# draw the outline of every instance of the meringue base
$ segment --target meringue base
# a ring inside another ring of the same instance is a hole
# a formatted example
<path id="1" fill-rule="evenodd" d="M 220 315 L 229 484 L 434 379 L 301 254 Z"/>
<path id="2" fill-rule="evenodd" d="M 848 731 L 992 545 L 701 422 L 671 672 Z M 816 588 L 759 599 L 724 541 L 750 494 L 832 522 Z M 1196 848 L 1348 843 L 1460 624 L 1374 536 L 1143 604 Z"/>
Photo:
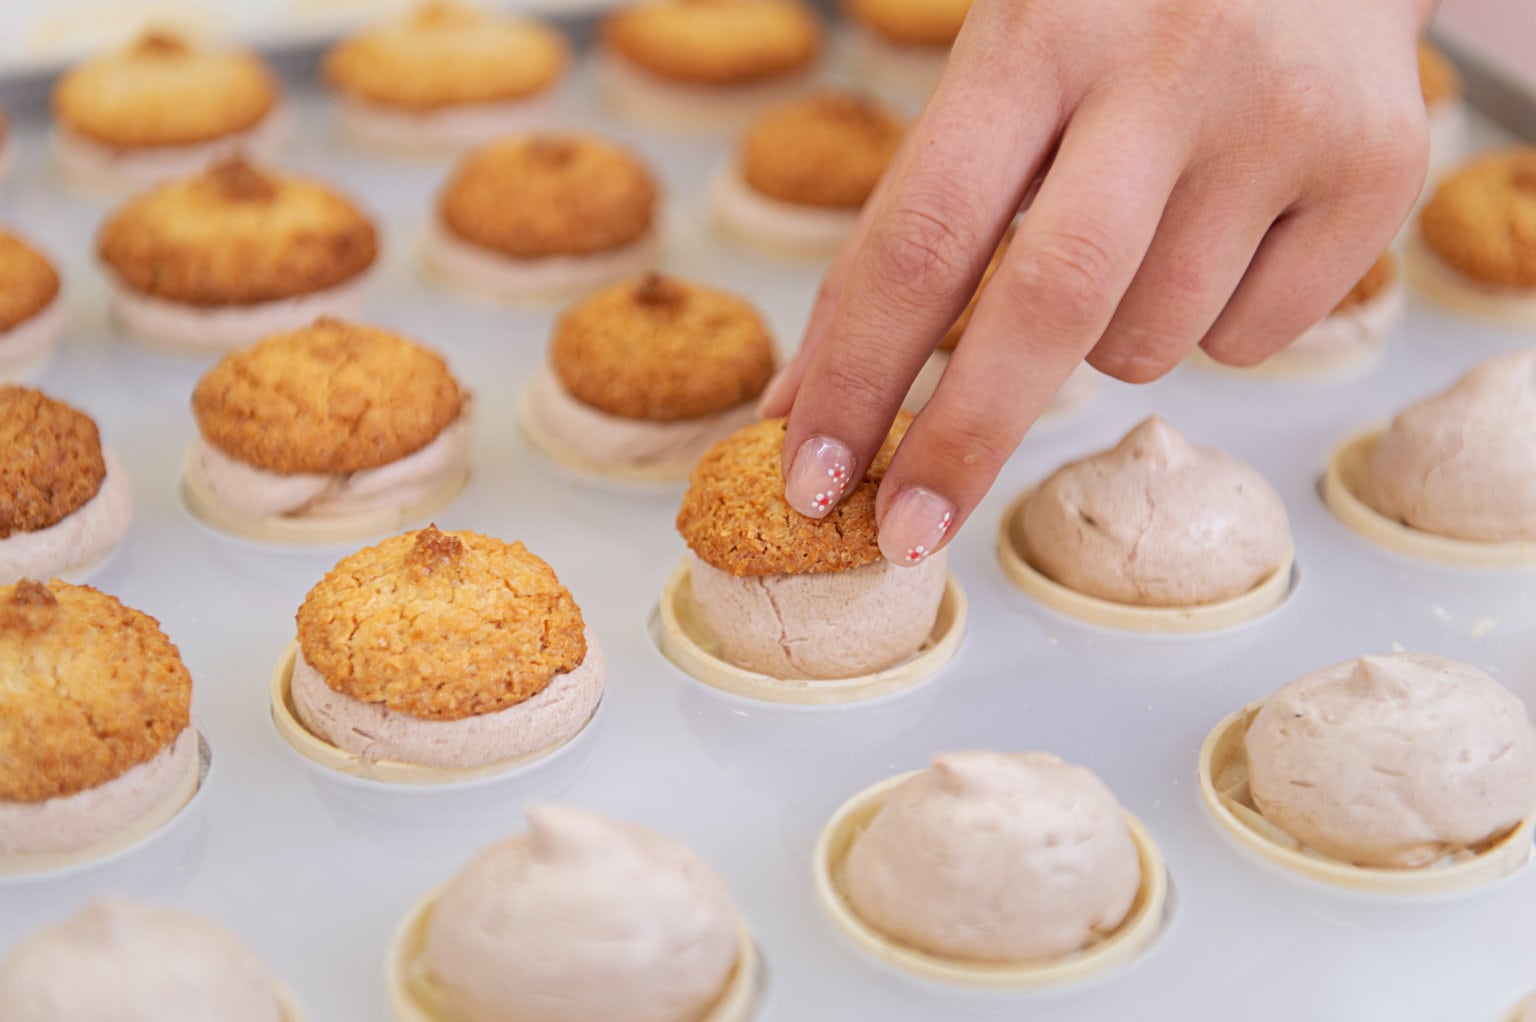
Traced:
<path id="1" fill-rule="evenodd" d="M 49 136 L 53 162 L 65 183 L 78 192 L 100 197 L 117 197 L 144 190 L 173 179 L 192 176 L 219 160 L 238 154 L 267 163 L 275 158 L 288 132 L 288 113 L 279 105 L 249 129 L 201 142 L 175 145 L 149 146 L 136 149 L 117 149 L 73 133 L 59 124 Z"/>
<path id="2" fill-rule="evenodd" d="M 419 253 L 423 270 L 430 280 L 463 295 L 495 302 L 518 303 L 561 303 L 579 298 L 599 287 L 640 275 L 658 262 L 659 231 L 654 227 L 635 241 L 614 249 L 582 255 L 567 255 L 530 259 L 516 259 L 460 239 L 434 215 L 428 221 L 420 243 Z"/>
<path id="3" fill-rule="evenodd" d="M 1404 267 L 1408 278 L 1416 289 L 1452 310 L 1519 326 L 1529 327 L 1536 326 L 1536 288 L 1522 289 L 1495 286 L 1483 283 L 1466 276 L 1448 265 L 1429 249 L 1416 229 L 1407 233 L 1403 243 Z"/>
<path id="4" fill-rule="evenodd" d="M 784 201 L 759 192 L 747 182 L 734 162 L 727 162 L 717 169 L 708 186 L 710 206 L 716 222 L 725 234 L 771 253 L 799 257 L 829 258 L 836 255 L 856 226 L 862 207 L 831 207 L 811 206 Z"/>
<path id="5" fill-rule="evenodd" d="M 838 808 L 821 831 L 813 855 L 814 884 L 820 906 L 843 936 L 882 967 L 906 977 L 947 986 L 1002 993 L 1038 990 L 1082 983 L 1125 966 L 1146 952 L 1163 932 L 1170 912 L 1168 871 L 1157 846 L 1141 823 L 1128 813 L 1125 818 L 1138 854 L 1142 883 L 1126 917 L 1112 933 L 1078 951 L 1055 960 L 1023 964 L 973 962 L 934 954 L 898 943 L 865 923 L 849 904 L 844 883 L 844 868 L 849 850 L 882 809 L 891 792 L 918 772 L 909 772 L 886 779 L 858 793 Z"/>
<path id="6" fill-rule="evenodd" d="M 191 753 L 184 764 L 179 764 L 175 779 L 163 796 L 133 818 L 126 826 L 80 848 L 64 851 L 0 854 L 0 877 L 30 875 L 51 872 L 98 861 L 125 852 L 154 834 L 182 812 L 198 793 L 207 774 L 211 758 L 209 747 L 199 731 L 189 725 L 184 734 L 191 744 Z M 173 748 L 166 752 L 180 752 Z"/>
<path id="7" fill-rule="evenodd" d="M 735 85 L 710 85 L 675 82 L 660 78 L 609 49 L 599 47 L 591 57 L 590 70 L 600 96 L 610 109 L 620 116 L 661 130 L 711 132 L 740 128 L 771 107 L 790 101 L 805 92 L 814 78 L 814 68 L 758 82 Z"/>
<path id="8" fill-rule="evenodd" d="M 779 678 L 740 667 L 723 658 L 719 643 L 702 618 L 692 587 L 689 562 L 685 560 L 672 574 L 662 590 L 656 621 L 656 640 L 663 655 L 686 674 L 712 688 L 736 696 L 759 701 L 808 706 L 834 706 L 872 700 L 909 690 L 933 677 L 954 657 L 964 636 L 968 611 L 964 592 L 954 575 L 948 575 L 933 627 L 926 641 L 912 657 L 880 672 L 835 680 Z"/>
<path id="9" fill-rule="evenodd" d="M 185 466 L 179 490 L 182 502 L 195 519 L 218 532 L 257 542 L 288 545 L 322 545 L 354 541 L 393 533 L 407 525 L 427 518 L 450 503 L 464 487 L 469 477 L 469 469 L 466 465 L 416 501 L 407 505 L 350 515 L 329 515 L 311 518 L 284 515 L 251 516 L 229 507 L 197 484 L 197 475 Z"/>
<path id="10" fill-rule="evenodd" d="M 1053 580 L 1033 566 L 1023 554 L 1022 511 L 1035 489 L 1030 487 L 1010 504 L 1000 523 L 997 552 L 1002 571 L 1018 588 L 1049 609 L 1091 624 L 1123 631 L 1167 635 L 1206 633 L 1232 628 L 1259 618 L 1283 604 L 1291 593 L 1294 553 L 1289 554 L 1279 569 L 1248 592 L 1232 599 L 1193 607 L 1154 607 L 1118 603 L 1081 593 Z"/>
<path id="11" fill-rule="evenodd" d="M 1225 718 L 1207 735 L 1199 755 L 1199 779 L 1202 804 L 1223 833 L 1242 850 L 1290 874 L 1328 886 L 1366 894 L 1405 897 L 1439 896 L 1469 893 L 1492 884 L 1520 870 L 1535 857 L 1536 812 L 1525 818 L 1519 825 L 1485 845 L 1446 856 L 1437 863 L 1421 869 L 1392 869 L 1361 867 L 1317 853 L 1265 819 L 1254 804 L 1249 789 L 1245 735 L 1263 704 L 1260 700 Z"/>
<path id="12" fill-rule="evenodd" d="M 453 1022 L 453 1016 L 442 1007 L 421 962 L 427 925 L 437 897 L 436 889 L 418 901 L 397 924 L 386 951 L 385 981 L 395 1022 Z M 739 950 L 736 964 L 718 1000 L 697 1022 L 750 1022 L 755 1013 L 765 982 L 759 953 L 744 922 L 738 920 Z"/>
<path id="13" fill-rule="evenodd" d="M 271 675 L 269 693 L 271 719 L 280 736 L 297 752 L 311 762 L 340 774 L 389 785 L 445 785 L 505 777 L 534 765 L 571 745 L 589 728 L 601 710 L 602 698 L 575 733 L 551 746 L 522 755 L 479 766 L 459 768 L 433 767 L 387 759 L 373 759 L 340 749 L 312 733 L 301 721 L 294 703 L 292 689 L 293 670 L 298 656 L 298 644 L 294 640 L 281 654 Z"/>
<path id="14" fill-rule="evenodd" d="M 1463 568 L 1516 569 L 1536 567 L 1536 542 L 1481 542 L 1443 536 L 1417 529 L 1383 515 L 1372 507 L 1363 497 L 1370 461 L 1384 434 L 1384 430 L 1376 428 L 1351 437 L 1334 450 L 1319 489 L 1323 502 L 1336 517 L 1353 531 L 1388 550 Z"/>
<path id="15" fill-rule="evenodd" d="M 113 315 L 126 332 L 151 348 L 175 355 L 216 355 L 254 342 L 270 334 L 305 327 L 321 316 L 353 318 L 363 305 L 368 275 L 367 270 L 351 279 L 331 287 L 291 297 L 243 305 L 195 306 L 138 293 L 115 280 L 111 282 L 110 305 Z"/>
<path id="16" fill-rule="evenodd" d="M 0 333 L 0 381 L 28 382 L 40 375 L 64 326 L 65 314 L 62 299 L 56 296 L 49 304 L 29 318 Z"/>
<path id="17" fill-rule="evenodd" d="M 553 122 L 557 117 L 552 93 L 541 92 L 526 97 L 495 102 L 466 103 L 425 111 L 404 110 L 351 97 L 340 99 L 337 114 L 341 133 L 347 141 L 361 148 L 403 156 L 432 157 L 461 151 L 505 136 L 530 132 Z"/>

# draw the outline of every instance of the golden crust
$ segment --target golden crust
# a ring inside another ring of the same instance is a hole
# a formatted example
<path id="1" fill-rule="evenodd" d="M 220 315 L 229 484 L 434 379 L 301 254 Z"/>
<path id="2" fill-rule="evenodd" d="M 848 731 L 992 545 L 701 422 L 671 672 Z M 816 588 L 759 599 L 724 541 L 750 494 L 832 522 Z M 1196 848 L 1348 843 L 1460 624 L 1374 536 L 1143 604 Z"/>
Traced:
<path id="1" fill-rule="evenodd" d="M 570 48 L 561 34 L 544 23 L 527 18 L 502 15 L 441 0 L 421 4 L 409 14 L 339 42 L 326 53 L 321 70 L 326 81 L 336 90 L 367 102 L 420 113 L 457 105 L 515 100 L 543 92 L 556 83 L 570 63 Z"/>
<path id="2" fill-rule="evenodd" d="M 438 213 L 444 225 L 460 239 L 518 260 L 564 255 L 583 255 L 615 249 L 635 241 L 652 229 L 658 192 L 656 181 L 641 159 L 621 146 L 591 135 L 524 135 L 497 141 L 473 151 L 460 161 L 438 197 Z"/>
<path id="3" fill-rule="evenodd" d="M 33 532 L 52 526 L 87 503 L 98 492 L 106 470 L 96 423 L 87 415 L 36 390 L 12 385 L 0 385 L 0 540 L 18 532 Z"/>
<path id="4" fill-rule="evenodd" d="M 46 584 L 28 579 L 0 588 L 0 801 L 35 803 L 97 787 L 156 757 L 190 725 L 191 679 L 175 647 L 152 618 L 95 589 L 54 580 Z"/>
<path id="5" fill-rule="evenodd" d="M 1418 48 L 1418 66 L 1422 92 L 1426 105 L 1431 107 L 1459 99 L 1461 92 L 1460 77 L 1455 67 L 1447 58 L 1428 42 L 1420 41 Z"/>
<path id="6" fill-rule="evenodd" d="M 346 557 L 310 591 L 297 614 L 299 644 L 305 659 L 336 692 L 423 720 L 457 720 L 504 710 L 541 692 L 556 676 L 580 666 L 587 653 L 582 613 L 550 567 L 518 542 L 511 544 L 471 532 L 443 532 L 433 527 L 395 537 Z"/>
<path id="7" fill-rule="evenodd" d="M 707 417 L 748 402 L 761 393 L 775 369 L 773 343 L 766 326 L 754 307 L 736 296 L 681 280 L 649 274 L 641 278 L 604 288 L 562 314 L 556 325 L 550 349 L 551 367 L 574 398 L 611 415 L 660 422 Z"/>
<path id="8" fill-rule="evenodd" d="M 799 0 L 649 0 L 622 9 L 609 16 L 600 29 L 603 42 L 623 57 L 657 77 L 671 81 L 708 86 L 742 84 L 787 76 L 808 67 L 820 53 L 822 25 L 811 9 Z"/>
<path id="9" fill-rule="evenodd" d="M 1370 301 L 1387 288 L 1396 277 L 1395 259 L 1390 252 L 1384 252 L 1332 311 L 1339 312 Z"/>
<path id="10" fill-rule="evenodd" d="M 1482 156 L 1443 180 L 1420 212 L 1419 227 L 1425 246 L 1460 274 L 1487 285 L 1518 289 L 1536 289 L 1536 148 L 1524 147 Z"/>
<path id="11" fill-rule="evenodd" d="M 148 33 L 122 51 L 97 56 L 60 76 L 51 96 L 54 117 L 73 134 L 113 148 L 124 149 L 193 144 L 248 130 L 268 115 L 279 99 L 279 86 L 270 71 L 257 57 L 247 52 L 201 49 L 167 32 Z"/>
<path id="12" fill-rule="evenodd" d="M 951 352 L 959 342 L 970 321 L 983 290 L 996 272 L 1015 234 L 1016 226 L 1010 225 L 994 252 L 973 294 L 955 322 L 941 339 L 938 350 Z"/>
<path id="13" fill-rule="evenodd" d="M 899 46 L 948 47 L 954 42 L 974 0 L 846 0 L 844 6 L 847 16 L 892 43 Z"/>
<path id="14" fill-rule="evenodd" d="M 694 470 L 676 520 L 677 529 L 693 553 L 708 564 L 738 577 L 847 571 L 879 560 L 874 501 L 878 485 L 912 417 L 902 412 L 866 475 L 826 517 L 816 520 L 797 513 L 785 502 L 781 460 L 785 431 L 785 419 L 767 419 L 742 428 L 707 451 Z"/>
<path id="15" fill-rule="evenodd" d="M 782 201 L 803 205 L 838 208 L 858 208 L 866 200 L 898 148 L 906 126 L 900 114 L 863 94 L 826 90 L 788 103 L 765 114 L 748 130 L 737 154 L 743 177 L 754 190 Z"/>
<path id="16" fill-rule="evenodd" d="M 442 357 L 393 332 L 323 317 L 307 328 L 273 335 L 224 357 L 196 384 L 191 403 L 203 440 L 230 457 L 264 470 L 284 474 L 343 474 L 381 466 L 400 459 L 427 445 L 462 414 L 465 398 Z"/>
<path id="17" fill-rule="evenodd" d="M 7 331 L 42 311 L 57 297 L 60 287 L 59 277 L 51 262 L 41 253 L 15 234 L 0 228 L 0 332 Z"/>
<path id="18" fill-rule="evenodd" d="M 142 294 L 199 307 L 245 305 L 294 297 L 333 287 L 354 278 L 372 265 L 378 252 L 375 228 L 367 216 L 342 195 L 319 182 L 257 170 L 235 158 L 193 177 L 162 185 L 129 201 L 106 220 L 97 234 L 97 255 L 122 285 Z"/>

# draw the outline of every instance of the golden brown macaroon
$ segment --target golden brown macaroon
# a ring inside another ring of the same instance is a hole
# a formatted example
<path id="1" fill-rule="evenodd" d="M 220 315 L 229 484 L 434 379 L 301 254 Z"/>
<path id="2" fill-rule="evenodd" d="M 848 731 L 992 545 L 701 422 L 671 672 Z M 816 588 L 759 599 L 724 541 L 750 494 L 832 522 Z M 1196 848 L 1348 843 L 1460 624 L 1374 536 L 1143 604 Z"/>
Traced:
<path id="1" fill-rule="evenodd" d="M 653 226 L 658 188 L 648 167 L 630 151 L 606 140 L 586 135 L 526 135 L 493 143 L 468 154 L 457 166 L 438 198 L 438 216 L 454 235 L 470 243 L 516 259 L 538 259 L 552 256 L 589 254 L 622 247 L 643 237 Z"/>
<path id="2" fill-rule="evenodd" d="M 1422 95 L 1427 106 L 1432 107 L 1459 99 L 1461 92 L 1460 77 L 1454 65 L 1430 43 L 1421 40 L 1417 53 Z"/>
<path id="3" fill-rule="evenodd" d="M 0 384 L 0 540 L 19 532 L 33 532 L 53 526 L 88 503 L 97 493 L 107 473 L 97 426 L 89 416 L 32 388 Z"/>
<path id="4" fill-rule="evenodd" d="M 375 262 L 378 242 L 372 221 L 357 207 L 333 189 L 318 182 L 256 169 L 237 157 L 194 177 L 162 185 L 128 202 L 106 220 L 97 234 L 97 254 L 118 282 L 134 292 L 192 306 L 246 305 L 289 298 L 327 289 L 357 277 Z"/>
<path id="5" fill-rule="evenodd" d="M 736 85 L 778 78 L 804 70 L 817 58 L 821 44 L 822 24 L 810 8 L 797 0 L 651 0 L 631 5 L 610 15 L 601 28 L 602 40 L 612 51 L 658 78 L 674 82 L 709 86 Z"/>
<path id="6" fill-rule="evenodd" d="M 570 62 L 570 47 L 559 33 L 544 23 L 527 18 L 507 16 L 443 0 L 428 0 L 403 17 L 366 30 L 333 46 L 324 57 L 321 71 L 327 83 L 341 93 L 371 103 L 402 110 L 426 112 L 457 105 L 489 103 L 523 98 L 547 90 L 562 76 Z"/>
<path id="7" fill-rule="evenodd" d="M 1484 155 L 1441 181 L 1419 216 L 1420 237 L 1428 250 L 1455 271 L 1477 283 L 1498 288 L 1525 290 L 1536 288 L 1536 148 L 1525 147 Z"/>
<path id="8" fill-rule="evenodd" d="M 247 52 L 199 48 L 173 32 L 156 31 L 147 33 L 125 49 L 96 57 L 61 75 L 52 93 L 53 115 L 68 132 L 110 148 L 124 149 L 197 144 L 248 130 L 268 115 L 280 97 L 275 77 L 257 57 Z"/>
<path id="9" fill-rule="evenodd" d="M 849 208 L 862 206 L 899 146 L 906 126 L 900 114 L 865 95 L 829 90 L 797 100 L 768 112 L 748 130 L 739 149 L 739 164 L 744 179 L 755 190 L 776 199 L 800 205 Z"/>
<path id="10" fill-rule="evenodd" d="M 757 310 L 736 296 L 682 280 L 649 273 L 646 277 L 605 288 L 566 312 L 556 324 L 550 351 L 551 364 L 565 388 L 578 400 L 613 416 L 663 422 L 711 416 L 749 401 L 760 395 L 774 369 L 773 341 Z"/>
<path id="11" fill-rule="evenodd" d="M 310 591 L 297 614 L 298 638 L 303 657 L 334 691 L 419 719 L 449 721 L 501 711 L 537 695 L 557 676 L 581 665 L 588 653 L 581 611 L 550 567 L 518 542 L 509 543 L 470 532 L 443 532 L 433 527 L 391 538 L 345 558 Z"/>
<path id="12" fill-rule="evenodd" d="M 36 803 L 97 787 L 146 762 L 170 746 L 190 724 L 191 679 L 176 649 L 153 618 L 87 586 L 27 579 L 0 588 L 0 728 L 0 801 Z"/>
<path id="13" fill-rule="evenodd" d="M 737 577 L 842 572 L 880 561 L 875 514 L 876 489 L 913 417 L 901 412 L 865 476 L 825 517 L 816 520 L 797 513 L 785 501 L 781 465 L 786 419 L 766 419 L 737 431 L 711 448 L 695 467 L 675 525 L 692 552 L 707 564 Z"/>
<path id="14" fill-rule="evenodd" d="M 1395 260 L 1390 252 L 1384 252 L 1352 289 L 1335 307 L 1332 312 L 1336 313 L 1365 304 L 1378 296 L 1390 286 L 1396 277 Z"/>
<path id="15" fill-rule="evenodd" d="M 948 47 L 953 43 L 972 5 L 973 0 L 846 0 L 844 7 L 848 17 L 893 45 L 919 47 Z"/>
<path id="16" fill-rule="evenodd" d="M 5 332 L 36 315 L 53 302 L 60 290 L 59 277 L 51 262 L 42 254 L 17 235 L 0 229 L 0 333 Z"/>
<path id="17" fill-rule="evenodd" d="M 376 327 L 323 318 L 308 327 L 271 336 L 251 346 L 226 355 L 196 384 L 191 403 L 203 439 L 229 457 L 264 470 L 284 474 L 346 474 L 394 462 L 426 446 L 463 413 L 466 399 L 443 358 L 397 334 Z"/>

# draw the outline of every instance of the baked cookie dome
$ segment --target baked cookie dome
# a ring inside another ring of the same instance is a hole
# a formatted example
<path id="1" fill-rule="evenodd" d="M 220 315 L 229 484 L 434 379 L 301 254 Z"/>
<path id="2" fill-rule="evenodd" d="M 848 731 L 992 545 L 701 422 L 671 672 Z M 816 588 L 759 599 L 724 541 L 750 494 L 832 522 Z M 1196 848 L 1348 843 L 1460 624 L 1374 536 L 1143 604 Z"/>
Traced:
<path id="1" fill-rule="evenodd" d="M 41 313 L 57 298 L 60 290 L 60 279 L 53 265 L 47 257 L 21 237 L 11 231 L 0 229 L 0 351 L 5 347 L 6 336 L 10 331 Z"/>
<path id="2" fill-rule="evenodd" d="M 740 170 L 748 186 L 772 198 L 799 205 L 839 208 L 862 207 L 898 148 L 905 129 L 903 118 L 877 101 L 857 93 L 828 91 L 813 94 L 770 111 L 749 128 L 739 148 Z"/>
<path id="3" fill-rule="evenodd" d="M 1536 295 L 1536 148 L 1525 147 L 1480 156 L 1442 181 L 1419 213 L 1419 236 L 1430 255 L 1472 285 Z"/>
<path id="4" fill-rule="evenodd" d="M 950 47 L 970 10 L 973 0 L 846 0 L 844 11 L 856 23 L 895 45 L 907 47 Z"/>
<path id="5" fill-rule="evenodd" d="M 808 6 L 795 0 L 647 0 L 621 9 L 607 17 L 602 28 L 602 42 L 630 62 L 661 79 L 700 85 L 733 85 L 778 77 L 806 69 L 820 52 L 822 25 Z"/>

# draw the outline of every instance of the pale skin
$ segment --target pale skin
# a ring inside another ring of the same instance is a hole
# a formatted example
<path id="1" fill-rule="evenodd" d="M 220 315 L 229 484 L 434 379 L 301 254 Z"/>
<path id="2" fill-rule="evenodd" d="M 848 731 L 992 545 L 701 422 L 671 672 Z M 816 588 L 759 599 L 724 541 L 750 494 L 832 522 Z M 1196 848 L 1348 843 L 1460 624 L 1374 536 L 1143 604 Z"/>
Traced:
<path id="1" fill-rule="evenodd" d="M 770 384 L 759 410 L 789 417 L 784 460 L 787 501 L 802 514 L 823 517 L 876 453 L 912 380 L 969 299 L 999 239 L 1021 205 L 1029 208 L 931 399 L 913 424 L 881 484 L 877 504 L 882 552 L 893 563 L 912 566 L 944 546 L 984 496 L 1007 458 L 1078 362 L 1132 383 L 1156 380 L 1198 346 L 1215 359 L 1236 366 L 1257 364 L 1325 316 L 1387 247 L 1422 186 L 1427 158 L 1426 119 L 1414 48 L 1435 4 L 1424 0 L 977 0 L 937 89 L 822 285 L 799 352 Z"/>

